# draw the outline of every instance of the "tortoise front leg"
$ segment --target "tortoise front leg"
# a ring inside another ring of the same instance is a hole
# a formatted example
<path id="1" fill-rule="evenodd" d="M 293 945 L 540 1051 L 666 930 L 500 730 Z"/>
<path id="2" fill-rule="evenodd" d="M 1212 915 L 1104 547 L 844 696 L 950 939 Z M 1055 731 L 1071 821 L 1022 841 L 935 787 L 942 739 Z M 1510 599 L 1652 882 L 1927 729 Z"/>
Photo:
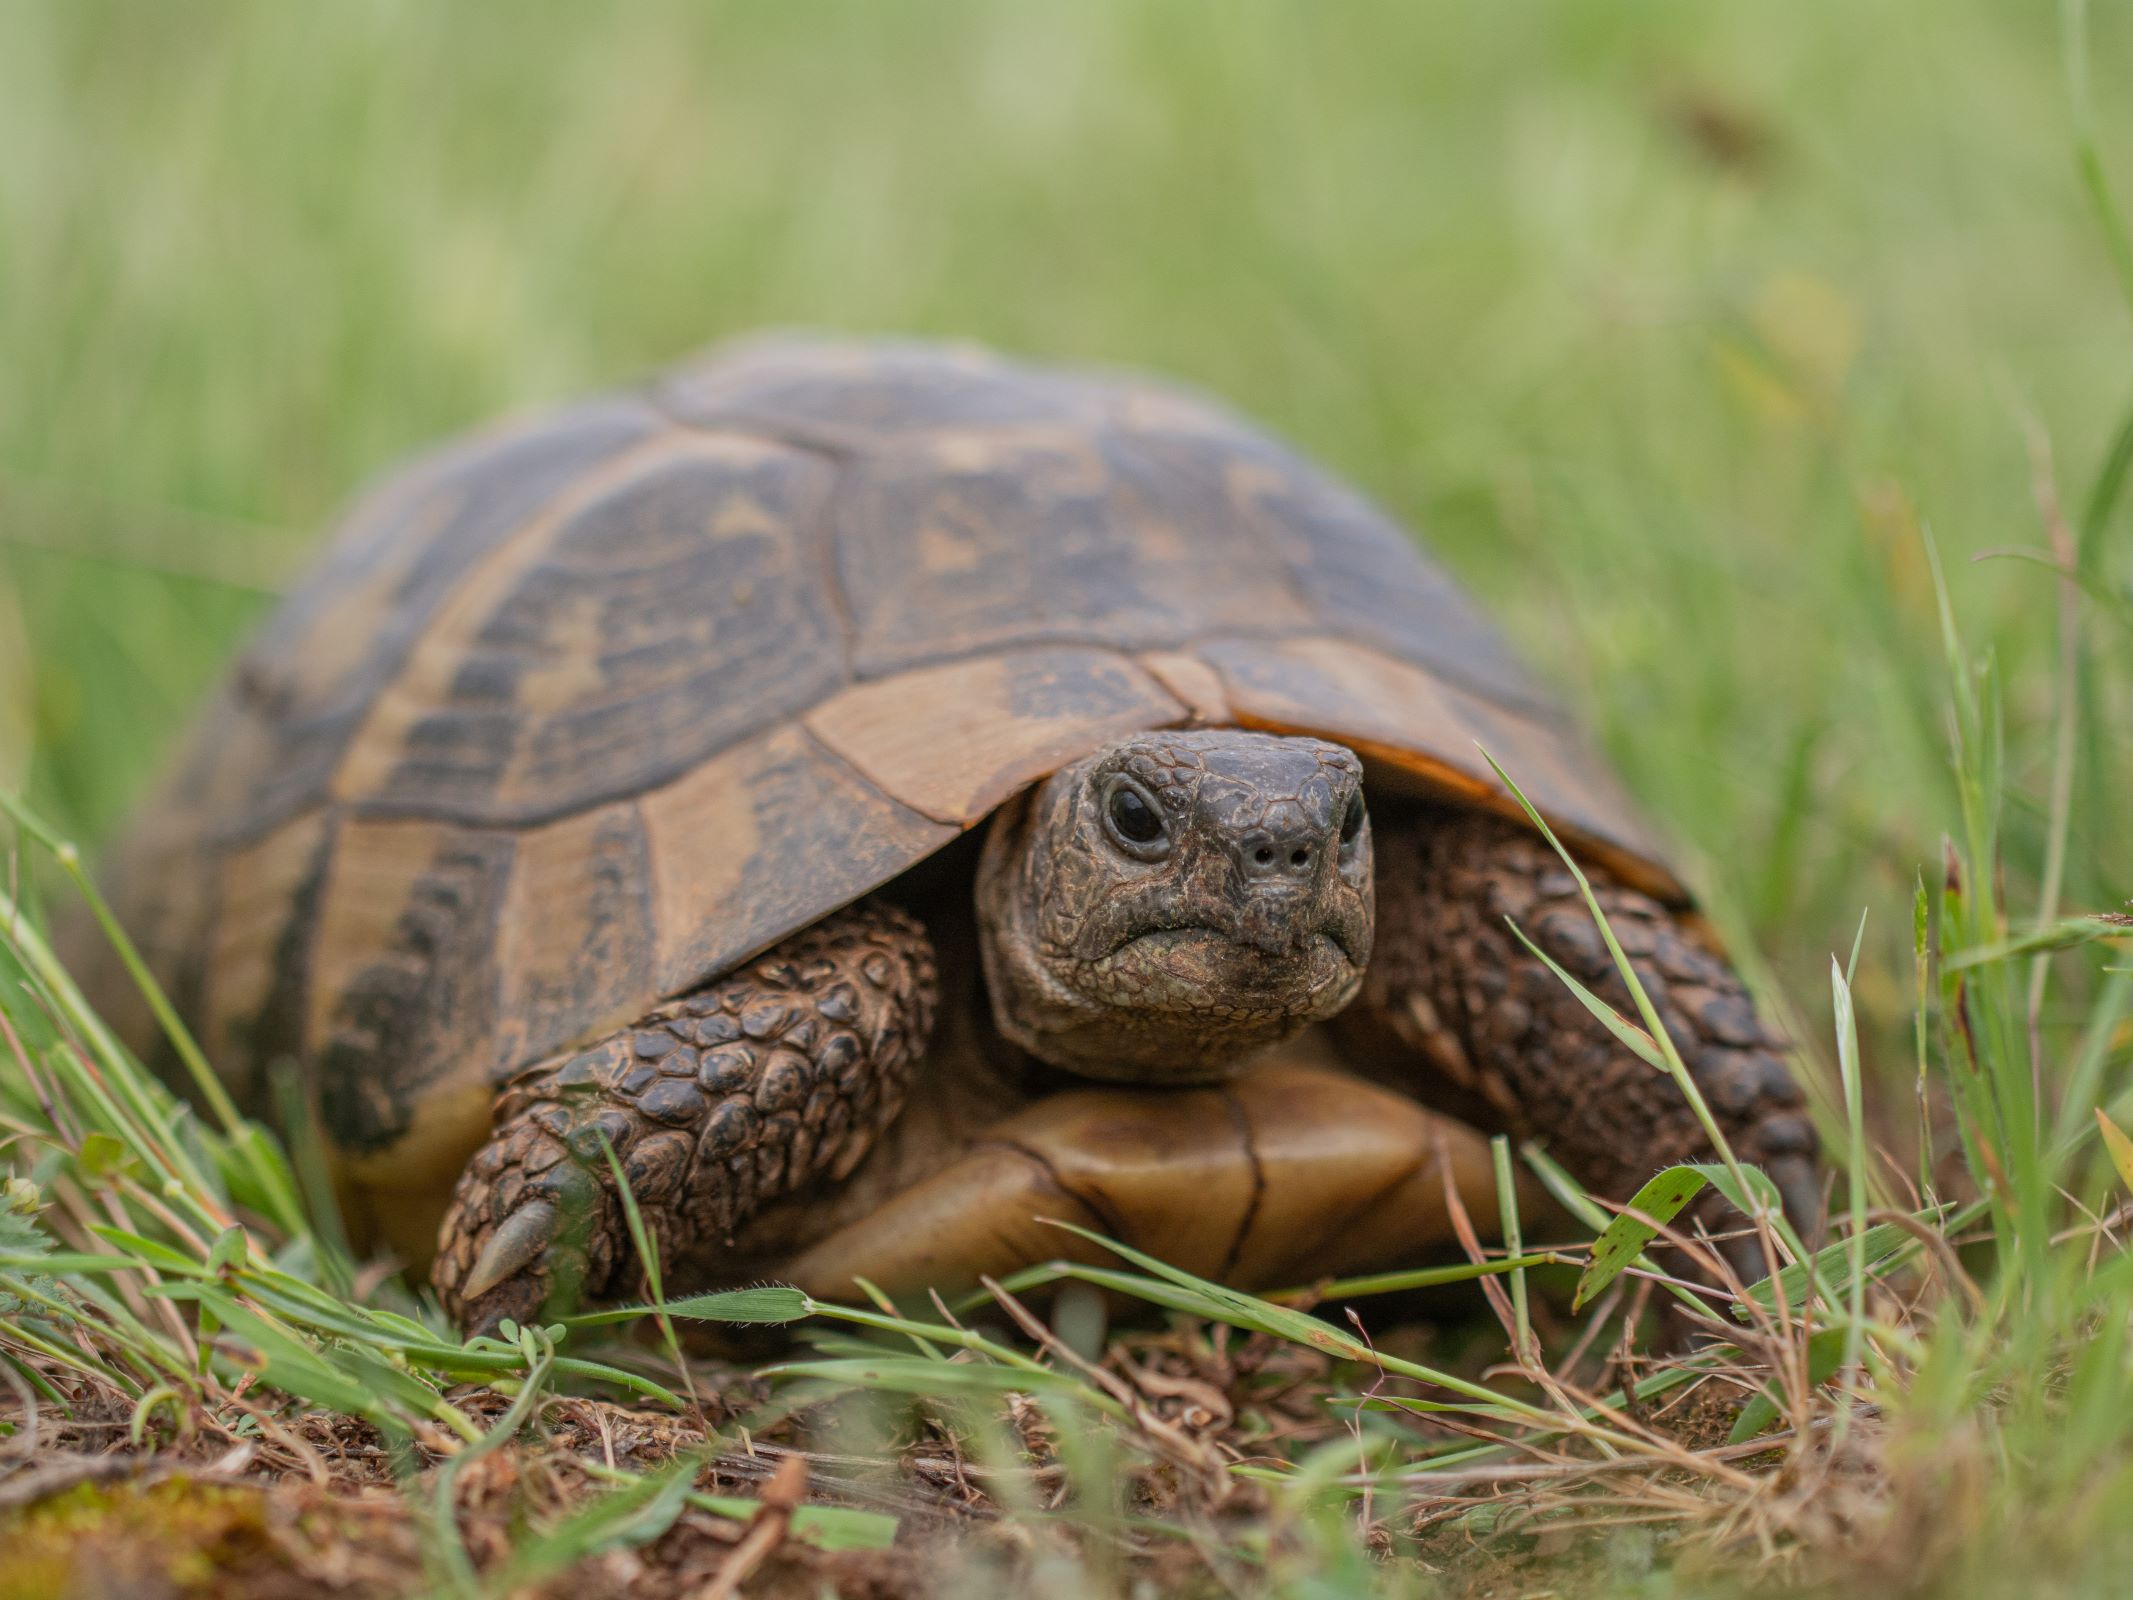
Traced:
<path id="1" fill-rule="evenodd" d="M 466 1166 L 442 1226 L 432 1278 L 447 1314 L 468 1331 L 492 1330 L 504 1317 L 534 1323 L 544 1310 L 623 1293 L 632 1276 L 632 1245 L 603 1145 L 613 1148 L 664 1262 L 729 1238 L 759 1207 L 815 1181 L 846 1177 L 901 1108 L 909 1067 L 925 1048 L 937 995 L 933 950 L 918 922 L 896 909 L 866 902 L 823 920 L 727 976 L 579 1053 L 527 1069 L 508 1084 L 496 1103 L 494 1135 Z"/>
<path id="2" fill-rule="evenodd" d="M 1117 1266 L 1114 1254 L 1050 1223 L 1074 1222 L 1198 1275 L 1244 1289 L 1268 1288 L 1414 1261 L 1458 1241 L 1447 1192 L 1456 1192 L 1479 1231 L 1494 1236 L 1497 1196 L 1489 1149 L 1476 1132 L 1348 1072 L 1303 1062 L 1293 1049 L 1257 1063 L 1221 1086 L 1175 1090 L 1107 1086 L 1062 1090 L 993 1126 L 945 1168 L 802 1252 L 779 1273 L 822 1299 L 852 1299 L 860 1276 L 899 1298 L 957 1292 L 1037 1263 L 1060 1258 Z M 1523 1194 L 1529 1208 L 1546 1205 L 1535 1185 Z"/>
<path id="3" fill-rule="evenodd" d="M 1476 813 L 1433 810 L 1377 829 L 1377 943 L 1361 995 L 1337 1026 L 1360 1069 L 1493 1130 L 1534 1137 L 1593 1192 L 1623 1201 L 1663 1165 L 1711 1156 L 1702 1128 L 1678 1086 L 1625 1049 L 1507 926 L 1507 917 L 1562 967 L 1628 1018 L 1636 1010 L 1572 877 L 1545 842 L 1527 828 Z M 1761 1021 L 1738 977 L 1685 916 L 1587 866 L 1586 871 L 1614 930 L 1728 1140 L 1740 1156 L 1770 1173 L 1796 1226 L 1811 1229 L 1820 1207 L 1815 1135 L 1778 1040 Z"/>

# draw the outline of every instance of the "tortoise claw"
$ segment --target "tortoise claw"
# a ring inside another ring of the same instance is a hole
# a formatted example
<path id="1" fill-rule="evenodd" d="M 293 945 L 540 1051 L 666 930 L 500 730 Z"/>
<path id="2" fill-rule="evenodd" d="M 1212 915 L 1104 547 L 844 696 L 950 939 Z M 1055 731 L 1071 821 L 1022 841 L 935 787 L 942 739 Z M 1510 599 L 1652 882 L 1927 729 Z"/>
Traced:
<path id="1" fill-rule="evenodd" d="M 519 1207 L 496 1229 L 480 1253 L 458 1291 L 462 1303 L 470 1304 L 536 1260 L 556 1236 L 559 1215 L 555 1205 L 545 1200 L 533 1200 Z"/>

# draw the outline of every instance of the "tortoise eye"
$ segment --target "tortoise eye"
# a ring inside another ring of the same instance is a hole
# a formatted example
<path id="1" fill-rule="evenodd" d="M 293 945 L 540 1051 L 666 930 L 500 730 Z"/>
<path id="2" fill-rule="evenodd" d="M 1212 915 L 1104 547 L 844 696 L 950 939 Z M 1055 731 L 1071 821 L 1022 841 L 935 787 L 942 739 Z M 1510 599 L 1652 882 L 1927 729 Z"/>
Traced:
<path id="1" fill-rule="evenodd" d="M 1360 792 L 1352 795 L 1343 814 L 1340 831 L 1340 840 L 1343 847 L 1351 846 L 1359 837 L 1365 817 L 1365 808 Z"/>
<path id="2" fill-rule="evenodd" d="M 1154 805 L 1138 788 L 1121 782 L 1111 790 L 1106 807 L 1106 815 L 1111 826 L 1121 839 L 1132 845 L 1148 846 L 1161 839 L 1165 830 L 1164 821 Z"/>

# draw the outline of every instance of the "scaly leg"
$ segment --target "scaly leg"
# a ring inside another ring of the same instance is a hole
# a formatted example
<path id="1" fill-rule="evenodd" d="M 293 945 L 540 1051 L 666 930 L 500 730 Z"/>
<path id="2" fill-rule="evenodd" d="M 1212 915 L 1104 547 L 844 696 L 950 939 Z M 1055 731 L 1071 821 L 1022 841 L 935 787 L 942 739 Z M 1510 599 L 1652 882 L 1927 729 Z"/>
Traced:
<path id="1" fill-rule="evenodd" d="M 936 973 L 931 943 L 913 918 L 883 905 L 862 902 L 795 935 L 753 962 L 576 1054 L 525 1069 L 497 1100 L 494 1135 L 467 1165 L 442 1226 L 433 1279 L 447 1313 L 471 1332 L 626 1291 L 635 1254 L 602 1142 L 613 1148 L 663 1259 L 730 1236 L 757 1208 L 812 1182 L 846 1177 L 901 1108 L 908 1070 L 925 1048 L 936 1000 Z"/>
<path id="2" fill-rule="evenodd" d="M 1620 1201 L 1665 1164 L 1711 1158 L 1702 1129 L 1679 1087 L 1626 1050 L 1506 925 L 1507 917 L 1563 968 L 1633 1021 L 1635 1008 L 1571 875 L 1533 831 L 1490 816 L 1434 809 L 1410 821 L 1389 821 L 1377 831 L 1377 939 L 1363 992 L 1339 1024 L 1344 1043 L 1373 1077 L 1410 1084 L 1421 1099 L 1498 1131 L 1540 1138 L 1554 1157 L 1595 1193 Z M 1811 1230 L 1820 1204 L 1816 1138 L 1778 1040 L 1759 1018 L 1738 977 L 1683 915 L 1589 867 L 1588 876 L 1626 953 L 1735 1153 L 1769 1172 L 1795 1225 Z"/>

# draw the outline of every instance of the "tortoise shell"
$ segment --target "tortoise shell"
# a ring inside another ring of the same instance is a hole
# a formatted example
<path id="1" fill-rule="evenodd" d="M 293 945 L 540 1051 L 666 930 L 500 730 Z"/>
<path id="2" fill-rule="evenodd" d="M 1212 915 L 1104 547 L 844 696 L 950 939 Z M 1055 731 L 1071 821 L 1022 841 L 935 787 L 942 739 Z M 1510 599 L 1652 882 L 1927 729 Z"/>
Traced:
<path id="1" fill-rule="evenodd" d="M 1207 400 L 1137 379 L 1035 368 L 960 347 L 770 337 L 726 346 L 635 391 L 485 433 L 421 461 L 371 491 L 236 667 L 113 870 L 123 913 L 223 1071 L 244 1090 L 278 1057 L 305 1062 L 343 1160 L 458 1160 L 483 1132 L 494 1083 L 516 1068 L 618 1027 L 905 871 L 1054 768 L 1130 731 L 1199 722 L 1325 735 L 1363 754 L 1373 782 L 1509 809 L 1476 746 L 1487 747 L 1573 843 L 1663 898 L 1681 894 L 1614 780 L 1457 586 L 1370 502 Z"/>

